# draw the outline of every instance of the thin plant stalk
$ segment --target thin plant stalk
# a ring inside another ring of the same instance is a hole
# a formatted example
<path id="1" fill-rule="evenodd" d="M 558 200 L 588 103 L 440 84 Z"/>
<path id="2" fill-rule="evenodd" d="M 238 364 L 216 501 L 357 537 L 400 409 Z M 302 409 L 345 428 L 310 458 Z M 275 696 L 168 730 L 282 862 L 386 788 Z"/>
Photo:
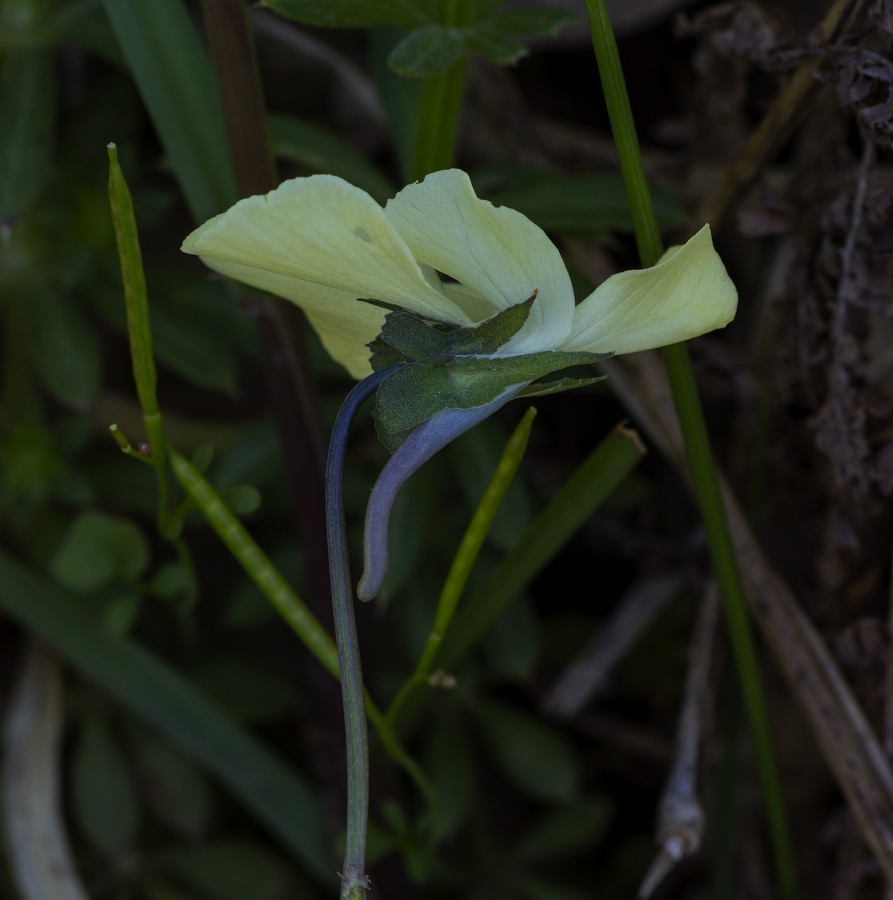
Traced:
<path id="1" fill-rule="evenodd" d="M 445 74 L 426 79 L 421 89 L 415 140 L 412 156 L 411 180 L 420 180 L 433 171 L 448 168 L 452 165 L 464 90 L 467 61 L 464 57 Z M 445 26 L 461 27 L 470 21 L 475 0 L 442 0 L 441 23 Z"/>
<path id="2" fill-rule="evenodd" d="M 348 433 L 353 419 L 365 400 L 373 395 L 383 380 L 394 371 L 392 366 L 367 377 L 351 390 L 340 409 L 331 434 L 326 470 L 326 513 L 332 600 L 340 671 L 347 754 L 347 818 L 341 894 L 342 900 L 362 900 L 369 882 L 364 869 L 368 818 L 369 770 L 366 707 L 360 652 L 353 606 L 353 590 L 350 573 L 343 501 L 343 475 Z"/>
<path id="3" fill-rule="evenodd" d="M 791 900 L 798 895 L 797 878 L 764 692 L 762 688 L 754 640 L 747 615 L 744 592 L 732 543 L 702 409 L 686 344 L 680 343 L 664 348 L 663 355 L 677 412 L 723 604 L 742 691 L 754 741 L 757 762 L 763 788 L 768 825 L 781 897 Z M 615 40 L 603 0 L 586 0 L 593 42 L 622 173 L 629 200 L 642 265 L 651 266 L 662 256 L 663 248 L 653 210 Z"/>

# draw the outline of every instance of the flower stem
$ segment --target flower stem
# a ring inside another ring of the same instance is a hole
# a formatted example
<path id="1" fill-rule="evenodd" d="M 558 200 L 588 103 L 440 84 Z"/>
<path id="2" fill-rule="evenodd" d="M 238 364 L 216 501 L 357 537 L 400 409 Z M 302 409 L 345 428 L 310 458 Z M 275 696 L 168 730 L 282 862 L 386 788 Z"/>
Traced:
<path id="1" fill-rule="evenodd" d="M 372 374 L 355 386 L 347 396 L 338 414 L 331 434 L 326 470 L 326 527 L 328 543 L 332 598 L 345 724 L 347 760 L 347 813 L 345 853 L 342 871 L 342 900 L 361 900 L 368 885 L 365 869 L 365 852 L 368 817 L 368 781 L 369 777 L 366 708 L 361 662 L 353 604 L 353 592 L 350 573 L 343 502 L 343 474 L 347 439 L 351 422 L 364 401 L 373 395 L 383 380 L 395 370 L 391 367 Z"/>
<path id="2" fill-rule="evenodd" d="M 781 896 L 790 900 L 798 895 L 797 878 L 764 693 L 762 688 L 755 643 L 745 607 L 745 597 L 718 484 L 717 474 L 687 347 L 681 343 L 664 348 L 663 353 L 717 579 L 723 599 L 725 615 L 754 742 Z M 595 52 L 626 189 L 629 199 L 639 252 L 644 266 L 654 265 L 662 253 L 662 245 L 645 176 L 617 47 L 603 0 L 586 0 Z"/>
<path id="3" fill-rule="evenodd" d="M 420 180 L 431 172 L 451 167 L 453 160 L 458 124 L 464 90 L 467 60 L 463 58 L 449 71 L 442 75 L 426 79 L 422 87 L 411 166 L 411 180 Z M 470 22 L 475 0 L 443 0 L 441 22 L 445 26 L 462 27 Z"/>

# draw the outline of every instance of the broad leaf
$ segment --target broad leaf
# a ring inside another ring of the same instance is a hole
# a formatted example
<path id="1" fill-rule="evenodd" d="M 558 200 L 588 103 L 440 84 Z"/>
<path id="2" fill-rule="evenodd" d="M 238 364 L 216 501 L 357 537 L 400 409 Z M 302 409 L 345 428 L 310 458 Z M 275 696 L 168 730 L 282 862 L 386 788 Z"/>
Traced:
<path id="1" fill-rule="evenodd" d="M 388 62 L 391 69 L 401 75 L 408 77 L 428 78 L 446 73 L 462 59 L 466 51 L 466 46 L 463 32 L 456 28 L 433 24 L 412 31 L 408 36 L 398 43 L 390 55 Z"/>

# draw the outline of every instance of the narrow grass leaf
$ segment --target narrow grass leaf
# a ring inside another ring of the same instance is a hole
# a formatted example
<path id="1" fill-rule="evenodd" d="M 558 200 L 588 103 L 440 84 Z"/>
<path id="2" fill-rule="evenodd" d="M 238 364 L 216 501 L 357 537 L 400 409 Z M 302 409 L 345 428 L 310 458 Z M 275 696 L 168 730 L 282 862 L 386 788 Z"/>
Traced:
<path id="1" fill-rule="evenodd" d="M 324 821 L 318 798 L 303 777 L 257 739 L 237 726 L 179 673 L 136 643 L 104 634 L 76 611 L 77 600 L 0 552 L 0 606 L 23 627 L 51 645 L 86 677 L 91 678 L 135 714 L 215 775 L 270 832 L 323 884 L 331 877 L 331 864 Z"/>
<path id="2" fill-rule="evenodd" d="M 104 0 L 104 5 L 132 74 L 196 221 L 204 221 L 227 208 L 236 200 L 237 195 L 219 94 L 207 54 L 181 0 Z"/>
<path id="3" fill-rule="evenodd" d="M 492 625 L 505 609 L 534 579 L 600 505 L 622 482 L 642 457 L 644 450 L 637 435 L 623 426 L 619 426 L 600 443 L 574 474 L 559 494 L 528 528 L 515 547 L 485 578 L 458 614 L 435 663 L 450 669 Z"/>

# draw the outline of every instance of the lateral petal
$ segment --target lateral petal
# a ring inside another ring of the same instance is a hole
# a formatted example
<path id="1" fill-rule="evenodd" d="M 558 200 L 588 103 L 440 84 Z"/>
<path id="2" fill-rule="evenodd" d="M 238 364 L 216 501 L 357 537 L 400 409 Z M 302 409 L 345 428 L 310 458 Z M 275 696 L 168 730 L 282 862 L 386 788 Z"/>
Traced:
<path id="1" fill-rule="evenodd" d="M 470 324 L 464 313 L 425 278 L 406 244 L 385 216 L 383 210 L 369 195 L 339 178 L 326 174 L 288 180 L 267 195 L 246 198 L 192 232 L 183 243 L 182 250 L 201 256 L 207 265 L 222 272 L 221 263 L 233 263 L 281 276 L 333 288 L 356 297 L 376 299 L 397 304 L 411 310 L 461 324 Z M 299 289 L 280 293 L 288 299 L 301 304 Z"/>
<path id="2" fill-rule="evenodd" d="M 724 326 L 734 317 L 737 306 L 737 291 L 713 246 L 709 224 L 705 226 L 683 246 L 669 250 L 655 267 L 623 272 L 609 278 L 575 308 L 572 335 L 562 349 L 601 352 L 628 353 L 682 341 Z"/>
<path id="3" fill-rule="evenodd" d="M 525 353 L 557 348 L 570 334 L 573 311 L 573 292 L 570 280 L 558 250 L 541 229 L 519 212 L 505 207 L 500 208 L 476 196 L 468 176 L 462 170 L 450 169 L 428 175 L 422 182 L 409 185 L 386 204 L 385 214 L 418 260 L 451 277 L 469 289 L 469 296 L 479 296 L 491 305 L 490 315 L 527 299 L 536 288 L 539 292 L 527 323 L 500 351 L 498 355 Z"/>

